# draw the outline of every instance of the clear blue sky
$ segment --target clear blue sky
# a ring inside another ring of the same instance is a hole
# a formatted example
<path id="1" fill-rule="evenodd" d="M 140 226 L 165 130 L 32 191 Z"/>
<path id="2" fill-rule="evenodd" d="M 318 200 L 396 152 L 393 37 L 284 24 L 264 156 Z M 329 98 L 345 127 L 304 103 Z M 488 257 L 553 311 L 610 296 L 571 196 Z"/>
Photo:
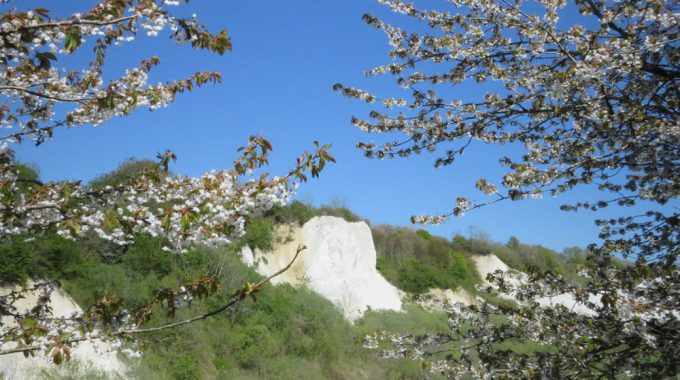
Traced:
<path id="1" fill-rule="evenodd" d="M 38 147 L 25 143 L 18 150 L 19 159 L 38 165 L 43 179 L 90 179 L 98 174 L 112 170 L 127 157 L 153 158 L 156 152 L 169 148 L 177 153 L 179 160 L 173 168 L 176 172 L 194 176 L 211 169 L 227 167 L 236 154 L 235 150 L 252 134 L 263 133 L 274 145 L 270 173 L 285 173 L 301 150 L 310 148 L 313 140 L 333 144 L 332 152 L 338 163 L 327 168 L 320 177 L 300 186 L 299 197 L 321 205 L 336 197 L 343 199 L 353 211 L 375 223 L 408 225 L 411 214 L 447 212 L 459 194 L 482 201 L 486 197 L 474 189 L 474 181 L 483 176 L 497 183 L 500 176 L 497 159 L 503 151 L 497 147 L 478 145 L 453 166 L 434 170 L 434 155 L 382 161 L 365 159 L 354 146 L 357 141 L 380 141 L 380 136 L 368 135 L 354 129 L 349 121 L 352 115 L 365 116 L 369 108 L 359 102 L 342 97 L 331 90 L 334 83 L 385 91 L 393 95 L 399 92 L 388 79 L 364 79 L 363 71 L 388 62 L 386 38 L 381 32 L 364 24 L 360 18 L 366 12 L 396 20 L 401 18 L 373 0 L 261 0 L 195 1 L 177 8 L 179 12 L 194 13 L 214 31 L 226 26 L 232 39 L 234 52 L 221 57 L 175 45 L 165 35 L 155 38 L 140 37 L 137 41 L 111 51 L 105 69 L 107 75 L 114 76 L 152 54 L 160 56 L 163 65 L 152 74 L 152 82 L 187 76 L 197 70 L 220 71 L 225 79 L 222 85 L 202 88 L 193 93 L 182 95 L 168 108 L 152 112 L 140 110 L 128 117 L 117 119 L 95 128 L 83 127 L 59 131 L 54 139 Z M 597 239 L 597 231 L 590 213 L 567 213 L 559 211 L 559 204 L 577 199 L 577 193 L 554 200 L 508 202 L 472 212 L 429 231 L 447 237 L 457 232 L 467 235 L 469 226 L 475 226 L 489 234 L 494 240 L 505 241 L 513 234 L 523 242 L 539 244 L 559 250 L 567 246 L 584 246 Z M 45 6 L 61 16 L 83 9 L 93 1 L 24 1 L 11 4 L 15 6 Z M 67 62 L 81 65 L 84 58 L 72 57 Z M 465 94 L 474 94 L 480 90 L 468 87 Z M 448 3 L 443 1 L 426 1 L 426 5 Z M 617 210 L 608 210 L 608 215 L 617 215 Z"/>

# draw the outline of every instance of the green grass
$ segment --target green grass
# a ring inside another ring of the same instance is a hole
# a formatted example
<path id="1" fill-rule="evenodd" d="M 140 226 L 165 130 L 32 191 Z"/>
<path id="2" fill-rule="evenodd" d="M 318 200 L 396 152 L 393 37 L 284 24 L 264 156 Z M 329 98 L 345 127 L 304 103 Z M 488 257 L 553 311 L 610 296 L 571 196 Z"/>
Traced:
<path id="1" fill-rule="evenodd" d="M 406 301 L 403 305 L 403 312 L 393 311 L 369 311 L 360 319 L 356 323 L 356 328 L 360 336 L 365 335 L 377 330 L 383 330 L 398 333 L 408 333 L 416 335 L 420 335 L 428 333 L 433 334 L 449 331 L 446 312 L 440 311 L 426 311 L 416 304 Z"/>

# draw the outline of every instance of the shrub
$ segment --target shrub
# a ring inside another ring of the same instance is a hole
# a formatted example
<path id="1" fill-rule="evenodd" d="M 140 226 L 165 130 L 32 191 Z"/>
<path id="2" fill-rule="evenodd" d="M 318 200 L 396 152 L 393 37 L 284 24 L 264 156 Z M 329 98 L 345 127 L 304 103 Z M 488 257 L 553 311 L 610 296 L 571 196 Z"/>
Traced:
<path id="1" fill-rule="evenodd" d="M 84 265 L 82 253 L 76 243 L 65 239 L 57 235 L 49 235 L 30 239 L 25 236 L 15 236 L 8 243 L 0 245 L 0 283 L 7 284 L 14 284 L 23 283 L 30 278 L 61 279 L 67 278 L 82 270 Z"/>
<path id="2" fill-rule="evenodd" d="M 132 179 L 142 174 L 146 174 L 156 176 L 160 178 L 168 174 L 162 171 L 157 163 L 153 161 L 145 159 L 138 159 L 128 158 L 110 173 L 99 175 L 90 182 L 90 186 L 94 189 L 101 189 L 107 186 L 115 187 L 126 183 Z"/>
<path id="3" fill-rule="evenodd" d="M 417 231 L 416 229 L 416 234 L 420 237 L 428 241 L 431 241 L 432 239 L 432 235 L 427 231 L 422 229 L 418 229 Z"/>
<path id="4" fill-rule="evenodd" d="M 123 257 L 122 261 L 127 268 L 143 275 L 147 275 L 153 273 L 161 277 L 168 274 L 171 270 L 172 260 L 172 256 L 162 250 L 163 244 L 162 240 L 157 238 L 153 238 L 147 235 L 143 235 L 136 238 L 135 242 Z"/>
<path id="5" fill-rule="evenodd" d="M 200 373 L 198 365 L 198 361 L 195 354 L 191 352 L 186 352 L 179 355 L 170 362 L 168 363 L 169 365 L 168 373 L 171 378 L 177 380 L 192 380 L 200 378 Z"/>
<path id="6" fill-rule="evenodd" d="M 272 249 L 275 237 L 274 227 L 270 220 L 260 217 L 256 217 L 251 219 L 249 224 L 246 227 L 245 243 L 252 248 L 258 248 L 267 251 Z"/>

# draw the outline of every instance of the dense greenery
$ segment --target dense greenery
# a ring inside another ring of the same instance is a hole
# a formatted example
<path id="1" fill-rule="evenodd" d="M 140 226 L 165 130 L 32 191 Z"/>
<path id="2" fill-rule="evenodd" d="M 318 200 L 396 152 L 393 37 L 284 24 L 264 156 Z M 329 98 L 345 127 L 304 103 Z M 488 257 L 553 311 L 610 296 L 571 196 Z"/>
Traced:
<path id="1" fill-rule="evenodd" d="M 25 236 L 16 236 L 9 243 L 0 245 L 0 284 L 11 284 L 24 283 L 30 278 L 52 278 L 57 279 L 77 273 L 85 267 L 82 253 L 78 244 L 53 235 L 30 240 Z"/>
<path id="2" fill-rule="evenodd" d="M 243 238 L 245 244 L 252 248 L 258 248 L 266 251 L 269 250 L 273 247 L 275 236 L 274 226 L 271 220 L 260 217 L 254 217 L 246 228 L 246 234 L 244 240 Z"/>
<path id="3" fill-rule="evenodd" d="M 426 292 L 430 288 L 453 288 L 462 287 L 468 290 L 473 290 L 479 279 L 467 255 L 455 250 L 452 244 L 444 238 L 433 236 L 423 230 L 417 230 L 384 226 L 374 226 L 372 230 L 378 256 L 377 266 L 380 271 L 387 279 L 398 287 L 409 292 L 418 293 Z"/>
<path id="4" fill-rule="evenodd" d="M 427 374 L 418 363 L 407 360 L 378 361 L 378 353 L 363 348 L 357 343 L 363 334 L 376 328 L 393 328 L 404 326 L 403 330 L 414 328 L 422 332 L 440 332 L 447 327 L 444 313 L 432 314 L 411 305 L 406 313 L 384 313 L 372 312 L 354 326 L 345 321 L 340 311 L 328 301 L 306 289 L 295 289 L 286 285 L 267 288 L 257 296 L 256 301 L 248 301 L 223 314 L 205 321 L 143 337 L 144 351 L 142 358 L 129 375 L 138 378 L 176 379 L 217 378 L 270 378 L 293 379 L 335 378 L 344 379 L 401 378 L 421 378 Z M 130 308 L 141 305 L 162 288 L 174 287 L 207 273 L 218 274 L 222 285 L 217 295 L 178 313 L 179 318 L 206 311 L 224 303 L 234 291 L 245 283 L 261 278 L 252 269 L 241 263 L 234 252 L 227 249 L 197 248 L 184 255 L 171 255 L 163 251 L 160 240 L 141 235 L 117 263 L 98 255 L 110 247 L 96 240 L 75 243 L 54 235 L 28 240 L 18 238 L 0 247 L 0 281 L 14 282 L 37 277 L 59 280 L 67 292 L 81 305 L 90 305 L 111 291 L 123 297 Z M 149 325 L 158 325 L 170 320 L 160 314 Z"/>
<path id="5" fill-rule="evenodd" d="M 334 216 L 342 218 L 350 222 L 360 221 L 362 219 L 344 206 L 336 207 L 329 205 L 323 205 L 319 207 L 312 206 L 299 201 L 293 201 L 289 206 L 274 208 L 266 213 L 265 216 L 272 219 L 276 224 L 296 224 L 301 225 L 316 216 Z"/>

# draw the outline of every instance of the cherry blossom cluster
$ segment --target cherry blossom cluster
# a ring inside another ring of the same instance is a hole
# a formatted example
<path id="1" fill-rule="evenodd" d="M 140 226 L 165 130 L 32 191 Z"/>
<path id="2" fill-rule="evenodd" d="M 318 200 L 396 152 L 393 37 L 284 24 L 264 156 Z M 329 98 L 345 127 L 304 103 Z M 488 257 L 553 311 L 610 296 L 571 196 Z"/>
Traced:
<path id="1" fill-rule="evenodd" d="M 140 107 L 147 107 L 151 110 L 166 106 L 174 100 L 176 94 L 210 82 L 220 82 L 221 78 L 218 73 L 198 73 L 187 79 L 151 85 L 147 81 L 148 71 L 160 62 L 157 57 L 151 57 L 137 68 L 129 70 L 120 78 L 105 82 L 102 78 L 102 67 L 109 47 L 133 40 L 138 31 L 143 30 L 150 36 L 155 36 L 167 29 L 178 43 L 189 43 L 194 47 L 222 54 L 232 46 L 226 31 L 211 35 L 194 17 L 187 19 L 174 17 L 166 8 L 177 3 L 127 0 L 109 0 L 99 2 L 87 12 L 75 14 L 65 19 L 53 20 L 48 9 L 39 8 L 25 12 L 7 12 L 0 17 L 0 94 L 7 99 L 0 113 L 0 125 L 7 130 L 0 140 L 17 141 L 29 137 L 39 144 L 51 138 L 55 128 L 62 126 L 70 127 L 88 124 L 98 125 L 114 117 L 126 115 Z M 86 45 L 93 45 L 95 54 L 89 67 L 78 71 L 64 71 L 52 66 L 61 55 L 72 54 Z M 70 105 L 71 109 L 60 107 L 58 112 L 54 110 L 57 104 Z"/>
<path id="2" fill-rule="evenodd" d="M 100 238 L 122 245 L 132 244 L 136 235 L 142 233 L 163 237 L 167 243 L 165 250 L 183 253 L 188 246 L 199 244 L 227 244 L 244 233 L 245 224 L 250 216 L 287 203 L 300 180 L 307 180 L 302 171 L 308 167 L 318 172 L 318 162 L 330 159 L 325 145 L 315 152 L 299 159 L 296 167 L 285 177 L 275 177 L 243 178 L 263 163 L 270 148 L 269 143 L 260 137 L 252 137 L 248 149 L 233 165 L 239 169 L 209 172 L 198 178 L 192 178 L 169 175 L 158 179 L 151 174 L 142 174 L 129 183 L 115 188 L 110 186 L 100 190 L 94 190 L 78 183 L 32 183 L 29 190 L 20 191 L 18 185 L 20 181 L 8 149 L 0 153 L 0 157 L 5 163 L 0 165 L 0 189 L 7 195 L 0 204 L 0 237 L 20 234 L 39 233 L 51 229 L 68 238 L 78 238 L 93 230 Z M 263 148 L 260 153 L 255 148 Z"/>

